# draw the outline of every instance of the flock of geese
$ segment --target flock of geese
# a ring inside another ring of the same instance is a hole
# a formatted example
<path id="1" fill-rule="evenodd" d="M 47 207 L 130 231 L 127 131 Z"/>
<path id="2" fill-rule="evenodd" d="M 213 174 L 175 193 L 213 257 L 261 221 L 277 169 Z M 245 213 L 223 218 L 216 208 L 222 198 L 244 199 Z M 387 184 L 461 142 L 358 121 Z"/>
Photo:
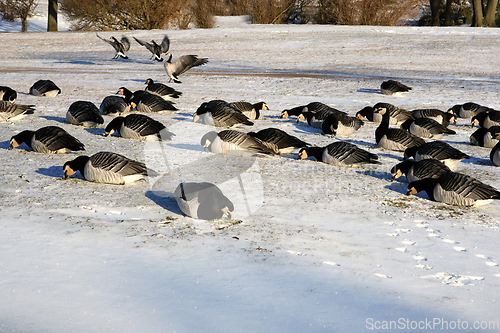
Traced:
<path id="1" fill-rule="evenodd" d="M 409 182 L 407 195 L 425 191 L 431 200 L 459 206 L 481 205 L 500 198 L 500 191 L 470 176 L 453 171 L 457 163 L 471 157 L 441 140 L 443 136 L 456 134 L 448 125 L 457 123 L 457 118 L 471 118 L 471 126 L 480 126 L 470 137 L 470 143 L 491 149 L 490 160 L 495 165 L 500 167 L 500 112 L 472 102 L 454 106 L 445 112 L 437 109 L 421 109 L 409 111 L 387 103 L 379 103 L 363 108 L 353 116 L 320 102 L 314 102 L 281 111 L 281 119 L 295 117 L 297 123 L 304 121 L 329 136 L 351 136 L 364 125 L 365 121 L 379 123 L 374 134 L 377 147 L 403 153 L 403 160 L 391 169 L 392 180 L 404 175 Z M 298 159 L 313 158 L 318 161 L 338 166 L 357 166 L 365 164 L 380 164 L 377 155 L 346 141 L 336 141 L 324 147 L 314 146 L 277 128 L 267 128 L 257 132 L 247 132 L 236 130 L 242 126 L 251 126 L 261 118 L 261 111 L 269 109 L 266 103 L 232 102 L 213 100 L 201 104 L 193 115 L 194 122 L 225 129 L 218 131 L 209 131 L 199 139 L 201 146 L 212 153 L 231 156 L 276 155 L 290 154 L 298 150 Z M 103 114 L 114 117 L 105 127 L 104 136 L 116 134 L 124 138 L 142 140 L 150 139 L 171 140 L 175 134 L 171 132 L 160 122 L 142 113 L 174 113 L 177 109 L 172 101 L 181 97 L 182 93 L 164 84 L 147 79 L 144 90 L 133 91 L 121 86 L 115 95 L 105 97 L 99 107 L 88 101 L 78 101 L 70 104 L 65 119 L 71 124 L 88 127 L 98 127 L 104 124 Z M 110 184 L 124 184 L 158 174 L 143 163 L 114 152 L 103 151 L 90 156 L 79 156 L 63 164 L 63 176 L 66 180 L 77 172 L 88 181 Z M 199 183 L 185 182 L 178 185 L 173 193 L 181 210 L 190 217 L 208 220 L 231 216 L 235 207 L 216 185 L 206 182 Z M 35 131 L 25 130 L 13 136 L 10 141 L 10 150 L 24 144 L 35 152 L 47 154 L 62 154 L 85 150 L 85 145 L 59 126 L 46 126 Z M 170 79 L 179 84 L 178 76 L 190 68 L 207 63 L 207 58 L 200 59 L 193 55 L 182 56 L 174 64 L 168 51 L 170 42 L 166 35 L 161 44 L 134 39 L 151 51 L 153 60 L 163 61 L 162 54 L 167 54 L 165 69 Z M 35 112 L 35 105 L 16 104 L 17 92 L 8 87 L 0 86 L 0 121 L 14 121 Z M 39 80 L 29 90 L 30 95 L 55 97 L 62 92 L 52 80 Z M 389 80 L 382 83 L 380 89 L 383 94 L 391 95 L 409 92 L 411 88 L 397 81 Z M 125 52 L 131 47 L 126 36 L 119 41 L 112 36 L 107 42 L 115 48 L 117 57 L 126 58 Z"/>

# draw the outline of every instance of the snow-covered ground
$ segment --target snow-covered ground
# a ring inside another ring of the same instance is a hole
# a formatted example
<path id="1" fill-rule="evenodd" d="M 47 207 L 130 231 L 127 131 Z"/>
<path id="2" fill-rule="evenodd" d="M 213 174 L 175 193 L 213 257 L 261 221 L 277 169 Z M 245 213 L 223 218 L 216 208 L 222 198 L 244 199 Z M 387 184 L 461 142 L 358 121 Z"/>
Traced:
<path id="1" fill-rule="evenodd" d="M 105 37 L 116 35 L 159 40 L 168 33 L 174 58 L 184 53 L 208 57 L 210 62 L 181 76 L 183 83 L 174 87 L 184 93 L 175 105 L 180 109 L 173 115 L 150 115 L 167 124 L 177 137 L 162 144 L 102 136 L 103 128 L 88 129 L 67 124 L 64 116 L 71 102 L 87 99 L 99 106 L 102 99 L 124 86 L 132 90 L 143 89 L 146 78 L 168 83 L 161 63 L 150 61 L 148 51 L 133 41 L 128 60 L 112 60 L 113 50 L 92 32 L 2 33 L 0 57 L 1 84 L 18 90 L 18 104 L 36 104 L 36 113 L 20 121 L 0 124 L 1 193 L 0 244 L 0 332 L 361 332 L 366 330 L 449 331 L 498 331 L 500 323 L 500 255 L 498 237 L 500 202 L 467 210 L 429 201 L 425 194 L 407 197 L 405 177 L 391 183 L 389 169 L 402 159 L 402 154 L 377 148 L 374 141 L 375 124 L 367 123 L 351 137 L 331 138 L 294 119 L 278 119 L 281 110 L 318 101 L 352 113 L 381 101 L 409 109 L 434 108 L 446 110 L 453 105 L 472 101 L 499 109 L 500 54 L 500 29 L 449 28 L 251 25 L 225 26 L 211 30 L 102 32 Z M 199 145 L 200 136 L 215 128 L 192 122 L 192 114 L 202 102 L 214 99 L 265 101 L 271 109 L 247 131 L 276 126 L 315 145 L 324 145 L 343 138 L 379 155 L 382 164 L 353 168 L 334 167 L 311 160 L 297 160 L 297 155 L 245 159 L 214 157 Z M 147 162 L 149 167 L 165 173 L 162 177 L 125 186 L 94 184 L 78 177 L 61 181 L 63 163 L 80 154 L 92 154 L 105 149 Z M 233 220 L 205 222 L 184 217 L 168 193 L 179 179 L 216 181 L 237 206 Z M 62 155 L 44 155 L 25 150 L 25 146 L 8 151 L 10 137 L 25 129 L 35 129 L 49 125 L 61 126 L 86 144 L 86 153 Z M 468 145 L 472 129 L 466 119 L 458 119 L 457 134 L 443 139 L 473 157 L 459 164 L 456 169 L 500 189 L 499 169 L 489 162 L 489 149 Z M 39 79 L 52 79 L 63 91 L 56 98 L 38 98 L 27 94 L 30 86 Z M 391 77 L 414 87 L 412 92 L 398 98 L 379 94 L 380 82 Z"/>

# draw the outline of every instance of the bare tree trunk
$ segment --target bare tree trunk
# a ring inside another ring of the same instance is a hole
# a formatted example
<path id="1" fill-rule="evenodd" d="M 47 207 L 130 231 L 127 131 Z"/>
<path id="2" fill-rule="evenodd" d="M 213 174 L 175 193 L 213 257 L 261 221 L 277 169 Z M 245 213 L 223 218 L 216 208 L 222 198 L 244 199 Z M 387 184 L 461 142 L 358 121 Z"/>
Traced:
<path id="1" fill-rule="evenodd" d="M 21 18 L 21 32 L 27 32 L 28 22 L 27 18 Z"/>
<path id="2" fill-rule="evenodd" d="M 479 27 L 483 26 L 483 14 L 482 1 L 480 0 L 473 0 L 474 16 L 473 26 L 475 27 Z"/>
<path id="3" fill-rule="evenodd" d="M 487 4 L 484 18 L 484 22 L 486 26 L 491 27 L 496 27 L 495 17 L 496 11 L 496 9 L 498 5 L 499 0 L 489 0 Z"/>
<path id="4" fill-rule="evenodd" d="M 48 22 L 47 31 L 58 31 L 57 18 L 58 5 L 58 1 L 56 0 L 48 0 Z"/>
<path id="5" fill-rule="evenodd" d="M 440 17 L 439 8 L 440 0 L 430 0 L 431 16 L 431 25 L 436 26 L 440 26 Z M 478 0 L 480 1 L 482 0 Z"/>
<path id="6" fill-rule="evenodd" d="M 452 25 L 451 18 L 451 8 L 453 0 L 446 0 L 445 14 L 445 18 L 444 25 L 446 26 L 450 26 Z"/>

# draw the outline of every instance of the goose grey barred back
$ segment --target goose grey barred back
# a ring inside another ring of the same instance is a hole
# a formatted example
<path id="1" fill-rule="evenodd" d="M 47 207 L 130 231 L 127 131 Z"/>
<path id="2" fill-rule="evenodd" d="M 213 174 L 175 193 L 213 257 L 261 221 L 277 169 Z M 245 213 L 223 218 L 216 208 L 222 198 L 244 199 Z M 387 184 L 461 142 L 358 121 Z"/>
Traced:
<path id="1" fill-rule="evenodd" d="M 447 134 L 452 135 L 457 133 L 453 130 L 449 129 L 438 122 L 430 118 L 418 118 L 414 119 L 409 119 L 401 124 L 401 128 L 406 130 L 415 135 L 425 138 L 442 138 L 443 134 Z"/>
<path id="2" fill-rule="evenodd" d="M 500 199 L 500 192 L 491 186 L 484 183 L 470 176 L 454 172 L 443 173 L 439 178 L 427 178 L 412 182 L 408 186 L 407 195 L 415 194 L 421 191 L 425 191 L 431 200 L 457 206 L 461 206 L 466 207 L 483 205 L 489 203 L 494 199 Z"/>
<path id="3" fill-rule="evenodd" d="M 240 111 L 226 102 L 221 100 L 214 100 L 202 103 L 193 116 L 193 122 L 195 122 L 218 127 L 233 128 L 238 127 L 243 125 L 252 126 L 253 124 L 246 115 L 245 115 Z"/>
<path id="4" fill-rule="evenodd" d="M 176 90 L 164 84 L 155 82 L 150 78 L 148 78 L 145 83 L 148 86 L 144 89 L 151 93 L 161 96 L 163 99 L 170 100 L 179 98 L 182 94 L 182 92 Z"/>
<path id="5" fill-rule="evenodd" d="M 434 120 L 446 127 L 448 127 L 450 123 L 456 124 L 457 120 L 456 119 L 456 115 L 452 113 L 442 111 L 438 109 L 417 109 L 410 112 L 415 119 L 420 118 L 429 118 Z"/>
<path id="6" fill-rule="evenodd" d="M 14 103 L 17 98 L 17 92 L 13 89 L 9 87 L 5 86 L 0 86 L 0 100 L 9 102 Z"/>
<path id="7" fill-rule="evenodd" d="M 154 59 L 160 62 L 162 62 L 163 61 L 162 54 L 166 53 L 169 49 L 170 41 L 167 35 L 165 35 L 161 43 L 160 44 L 156 43 L 157 42 L 153 40 L 152 39 L 150 43 L 143 41 L 135 37 L 133 37 L 136 42 L 145 47 L 152 53 L 151 59 Z"/>
<path id="8" fill-rule="evenodd" d="M 111 152 L 99 152 L 91 156 L 80 156 L 73 160 L 65 163 L 63 167 L 64 179 L 67 179 L 78 171 L 85 180 L 101 183 L 121 185 L 139 180 L 149 176 L 154 177 L 158 175 L 154 170 L 148 169 L 144 163 L 130 159 L 122 155 Z"/>
<path id="9" fill-rule="evenodd" d="M 483 128 L 489 128 L 495 126 L 500 126 L 500 111 L 493 110 L 489 110 L 491 111 L 482 112 L 476 115 L 471 118 L 471 125 L 473 126 L 478 125 Z"/>
<path id="10" fill-rule="evenodd" d="M 33 84 L 29 89 L 29 94 L 40 97 L 55 97 L 62 92 L 61 91 L 61 90 L 53 81 L 49 80 L 39 80 Z"/>
<path id="11" fill-rule="evenodd" d="M 112 116 L 116 116 L 121 114 L 130 112 L 131 105 L 125 101 L 124 97 L 111 95 L 113 96 L 108 96 L 103 99 L 100 105 L 99 110 L 101 114 L 106 115 Z"/>
<path id="12" fill-rule="evenodd" d="M 95 127 L 99 125 L 104 123 L 104 120 L 100 113 L 99 109 L 92 102 L 88 101 L 78 101 L 71 104 L 66 114 L 66 118 L 69 123 L 76 125 L 80 125 L 86 127 Z"/>
<path id="13" fill-rule="evenodd" d="M 473 145 L 477 144 L 482 147 L 491 148 L 495 146 L 499 142 L 500 126 L 495 126 L 488 128 L 478 128 L 475 132 L 470 135 L 470 144 Z"/>
<path id="14" fill-rule="evenodd" d="M 392 80 L 383 81 L 380 87 L 382 93 L 386 95 L 397 95 L 408 92 L 408 91 L 412 90 L 412 88 L 398 81 Z"/>
<path id="15" fill-rule="evenodd" d="M 468 159 L 471 157 L 445 142 L 439 141 L 433 141 L 424 144 L 418 147 L 410 147 L 404 151 L 404 158 L 405 160 L 413 157 L 415 161 L 418 161 L 426 159 L 435 159 L 440 161 L 447 165 L 452 171 L 461 160 Z"/>
<path id="16" fill-rule="evenodd" d="M 24 117 L 29 114 L 33 114 L 35 109 L 34 110 L 34 105 L 28 105 L 16 104 L 6 101 L 0 101 L 0 121 L 9 121 L 18 120 Z"/>
<path id="17" fill-rule="evenodd" d="M 175 134 L 168 131 L 164 125 L 160 122 L 145 115 L 139 114 L 130 114 L 125 117 L 116 117 L 106 126 L 104 135 L 109 136 L 116 132 L 124 138 L 137 139 L 146 140 L 150 138 L 157 138 L 161 140 L 171 140 Z"/>
<path id="18" fill-rule="evenodd" d="M 167 52 L 167 59 L 164 64 L 164 67 L 168 76 L 169 76 L 170 80 L 176 83 L 183 83 L 177 78 L 182 74 L 188 70 L 194 67 L 200 66 L 208 63 L 208 58 L 199 58 L 195 55 L 184 55 L 179 57 L 176 61 L 172 62 L 172 54 Z"/>
<path id="19" fill-rule="evenodd" d="M 116 59 L 120 57 L 124 59 L 128 59 L 128 56 L 126 56 L 125 52 L 129 51 L 130 47 L 130 42 L 128 38 L 124 36 L 119 40 L 118 41 L 115 37 L 111 36 L 110 39 L 106 39 L 100 36 L 96 33 L 96 36 L 99 38 L 112 46 L 116 52 L 113 58 L 111 59 Z"/>
<path id="20" fill-rule="evenodd" d="M 300 149 L 298 159 L 306 159 L 309 157 L 313 157 L 318 161 L 339 166 L 357 166 L 368 163 L 373 164 L 380 164 L 377 155 L 369 152 L 351 143 L 342 141 L 338 141 L 323 147 L 308 147 Z"/>
<path id="21" fill-rule="evenodd" d="M 60 127 L 54 126 L 46 126 L 48 127 L 43 127 L 35 131 L 26 130 L 12 137 L 10 141 L 10 149 L 15 148 L 24 143 L 35 152 L 43 153 L 60 154 L 76 151 L 85 150 L 84 144 Z"/>
<path id="22" fill-rule="evenodd" d="M 404 174 L 408 181 L 411 182 L 427 178 L 436 178 L 440 177 L 443 173 L 451 172 L 451 169 L 443 163 L 437 160 L 433 159 L 426 159 L 419 161 L 412 160 L 408 159 L 395 165 L 391 170 L 391 181 L 400 177 Z"/>
<path id="23" fill-rule="evenodd" d="M 305 111 L 301 113 L 301 114 L 297 116 L 297 120 L 296 122 L 298 123 L 305 120 L 312 127 L 321 129 L 322 127 L 323 122 L 328 116 L 332 114 L 337 113 L 336 111 L 328 109 L 324 109 L 316 112 Z"/>
<path id="24" fill-rule="evenodd" d="M 390 118 L 389 116 L 390 125 L 394 125 L 399 124 L 409 119 L 414 119 L 413 115 L 408 111 L 394 106 L 394 105 L 387 103 L 378 103 L 373 106 L 368 106 L 357 112 L 355 116 L 359 119 L 363 120 L 366 117 L 368 121 L 377 123 L 381 123 L 383 118 L 382 114 L 377 111 L 380 109 L 388 109 Z"/>
<path id="25" fill-rule="evenodd" d="M 389 128 L 389 113 L 387 108 L 380 108 L 375 111 L 383 115 L 382 120 L 380 124 L 375 131 L 375 140 L 378 146 L 382 148 L 397 151 L 404 151 L 408 148 L 413 147 L 417 147 L 422 145 L 426 142 L 421 138 L 404 130 L 396 128 Z"/>
<path id="26" fill-rule="evenodd" d="M 329 110 L 335 112 L 339 112 L 346 113 L 344 112 L 336 109 L 325 104 L 321 102 L 311 102 L 310 104 L 298 106 L 291 109 L 286 109 L 281 112 L 281 114 L 280 118 L 287 118 L 290 116 L 298 116 L 304 112 L 308 112 L 315 113 L 320 111 Z"/>
<path id="27" fill-rule="evenodd" d="M 216 185 L 206 182 L 194 183 L 196 182 L 185 182 L 178 185 L 174 192 L 174 197 L 175 197 L 179 207 L 184 214 L 193 218 L 207 220 L 219 219 L 225 216 L 230 219 L 235 208 L 233 204 Z"/>
<path id="28" fill-rule="evenodd" d="M 488 111 L 494 109 L 488 108 L 490 107 L 483 106 L 473 102 L 467 102 L 469 103 L 462 104 L 458 104 L 449 109 L 448 112 L 456 114 L 459 118 L 465 118 L 469 119 L 480 113 Z"/>
<path id="29" fill-rule="evenodd" d="M 266 103 L 265 102 L 261 102 L 255 103 L 254 104 L 244 101 L 241 101 L 237 102 L 233 102 L 229 103 L 231 106 L 239 110 L 251 120 L 254 120 L 259 119 L 261 110 L 269 110 Z"/>
<path id="30" fill-rule="evenodd" d="M 493 147 L 490 153 L 490 159 L 493 164 L 497 166 L 500 166 L 500 142 Z M 500 140 L 500 137 L 499 138 Z"/>
<path id="31" fill-rule="evenodd" d="M 408 111 L 404 109 L 397 107 L 393 104 L 380 102 L 374 105 L 374 109 L 375 109 L 374 113 L 380 113 L 380 110 L 385 109 L 389 112 L 389 117 L 391 125 L 392 124 L 399 124 L 404 122 L 409 119 L 415 119 L 412 114 Z"/>
<path id="32" fill-rule="evenodd" d="M 280 129 L 274 128 L 267 128 L 257 132 L 252 132 L 246 133 L 249 135 L 262 141 L 275 146 L 279 153 L 280 154 L 288 154 L 299 148 L 307 147 L 309 144 L 302 140 L 296 137 L 291 135 Z"/>
<path id="33" fill-rule="evenodd" d="M 356 131 L 364 125 L 363 121 L 355 117 L 353 117 L 340 113 L 332 113 L 325 118 L 322 123 L 321 128 L 323 133 L 333 135 L 335 136 L 340 135 L 350 135 Z"/>
<path id="34" fill-rule="evenodd" d="M 233 130 L 224 130 L 218 133 L 214 131 L 206 133 L 201 139 L 200 143 L 203 148 L 213 153 L 217 154 L 248 157 L 257 154 L 278 154 L 279 152 L 276 148 L 271 145 L 267 144 L 261 140 L 246 133 Z"/>
<path id="35" fill-rule="evenodd" d="M 131 108 L 135 108 L 138 112 L 157 113 L 171 113 L 177 110 L 172 101 L 168 101 L 157 95 L 148 92 L 143 90 L 139 90 L 132 93 L 131 91 L 124 87 L 120 87 L 117 93 L 125 96 L 125 102 L 130 104 Z"/>

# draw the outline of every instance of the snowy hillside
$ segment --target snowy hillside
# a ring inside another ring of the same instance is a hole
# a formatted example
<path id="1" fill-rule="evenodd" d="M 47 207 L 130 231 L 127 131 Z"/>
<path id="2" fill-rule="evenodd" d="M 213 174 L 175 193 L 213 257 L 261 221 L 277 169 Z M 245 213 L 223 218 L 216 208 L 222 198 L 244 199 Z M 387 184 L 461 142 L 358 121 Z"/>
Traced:
<path id="1" fill-rule="evenodd" d="M 1 196 L 0 241 L 0 332 L 360 332 L 390 327 L 412 331 L 455 331 L 458 324 L 472 331 L 495 331 L 499 326 L 500 249 L 498 239 L 500 205 L 498 201 L 479 208 L 458 208 L 430 201 L 426 195 L 405 196 L 407 184 L 404 176 L 391 183 L 390 168 L 402 160 L 402 153 L 376 148 L 374 133 L 377 125 L 368 122 L 350 137 L 329 137 L 294 118 L 280 119 L 281 110 L 319 101 L 353 115 L 365 106 L 384 101 L 406 109 L 437 108 L 442 110 L 470 101 L 499 109 L 500 51 L 500 29 L 451 28 L 248 25 L 207 30 L 102 32 L 103 37 L 126 35 L 148 40 L 170 36 L 173 58 L 189 53 L 209 58 L 208 64 L 185 73 L 175 88 L 183 92 L 174 114 L 152 114 L 177 135 L 170 143 L 146 142 L 103 136 L 103 127 L 91 129 L 69 125 L 64 118 L 70 104 L 81 99 L 100 105 L 104 97 L 115 94 L 118 88 L 143 89 L 147 77 L 163 83 L 169 82 L 161 63 L 151 61 L 149 51 L 133 41 L 127 60 L 112 60 L 115 51 L 91 32 L 25 33 L 1 33 L 3 47 L 0 51 L 1 84 L 18 90 L 18 104 L 36 104 L 36 112 L 20 121 L 0 123 Z M 319 147 L 343 139 L 378 155 L 382 164 L 351 168 L 335 167 L 312 160 L 296 160 L 298 155 L 246 158 L 215 157 L 200 146 L 200 137 L 215 127 L 192 123 L 192 116 L 201 103 L 214 99 L 264 101 L 271 107 L 254 126 L 241 128 L 247 132 L 275 126 Z M 164 176 L 124 186 L 103 185 L 85 181 L 79 176 L 63 181 L 62 165 L 76 156 L 111 150 L 144 162 Z M 236 208 L 233 221 L 203 221 L 184 217 L 169 193 L 180 179 L 215 181 L 234 200 Z M 86 145 L 86 152 L 47 156 L 27 150 L 26 145 L 9 151 L 10 138 L 21 131 L 49 125 L 61 126 Z M 469 145 L 470 120 L 460 118 L 453 134 L 442 139 L 471 156 L 456 168 L 500 190 L 500 169 L 489 162 L 490 149 Z M 63 91 L 55 99 L 30 96 L 27 90 L 38 79 L 52 79 Z M 411 93 L 398 97 L 381 95 L 380 83 L 390 77 L 413 87 Z M 105 116 L 105 125 L 113 118 Z"/>

